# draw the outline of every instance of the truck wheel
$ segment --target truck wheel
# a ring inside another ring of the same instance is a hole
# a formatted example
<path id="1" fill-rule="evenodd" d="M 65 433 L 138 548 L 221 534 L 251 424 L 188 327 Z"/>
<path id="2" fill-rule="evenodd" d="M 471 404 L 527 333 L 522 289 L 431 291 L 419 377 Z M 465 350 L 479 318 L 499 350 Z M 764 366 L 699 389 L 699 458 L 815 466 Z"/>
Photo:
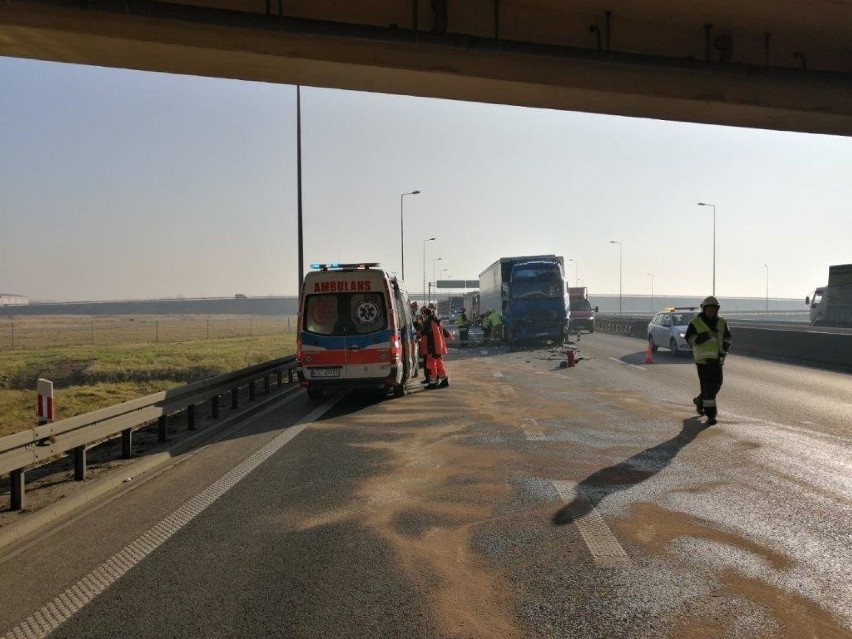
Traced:
<path id="1" fill-rule="evenodd" d="M 404 381 L 403 383 L 393 385 L 392 391 L 395 398 L 406 396 L 407 390 L 406 385 Z"/>
<path id="2" fill-rule="evenodd" d="M 308 395 L 312 400 L 319 400 L 323 399 L 324 395 L 323 390 L 310 387 L 306 390 Z"/>

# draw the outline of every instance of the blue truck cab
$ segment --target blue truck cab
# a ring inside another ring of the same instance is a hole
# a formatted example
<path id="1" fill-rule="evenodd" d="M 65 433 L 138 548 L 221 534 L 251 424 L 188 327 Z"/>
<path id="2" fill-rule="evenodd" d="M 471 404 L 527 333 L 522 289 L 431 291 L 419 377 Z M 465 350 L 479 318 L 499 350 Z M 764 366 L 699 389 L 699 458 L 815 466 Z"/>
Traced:
<path id="1" fill-rule="evenodd" d="M 506 258 L 500 258 L 480 275 L 480 307 L 484 310 L 494 308 L 502 312 L 504 326 L 504 339 L 510 347 L 525 343 L 562 342 L 568 325 L 569 310 L 563 257 L 554 255 L 543 255 Z"/>

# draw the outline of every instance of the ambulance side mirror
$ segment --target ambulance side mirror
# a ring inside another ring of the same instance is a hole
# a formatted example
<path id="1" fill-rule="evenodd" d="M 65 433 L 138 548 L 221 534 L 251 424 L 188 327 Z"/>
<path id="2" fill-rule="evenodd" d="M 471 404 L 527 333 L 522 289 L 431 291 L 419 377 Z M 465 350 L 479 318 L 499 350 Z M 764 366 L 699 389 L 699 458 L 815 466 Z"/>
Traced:
<path id="1" fill-rule="evenodd" d="M 808 296 L 806 296 L 805 303 L 808 306 L 810 306 L 810 297 Z"/>
<path id="2" fill-rule="evenodd" d="M 600 307 L 596 306 L 595 305 L 594 310 L 596 313 L 599 312 L 599 308 Z"/>

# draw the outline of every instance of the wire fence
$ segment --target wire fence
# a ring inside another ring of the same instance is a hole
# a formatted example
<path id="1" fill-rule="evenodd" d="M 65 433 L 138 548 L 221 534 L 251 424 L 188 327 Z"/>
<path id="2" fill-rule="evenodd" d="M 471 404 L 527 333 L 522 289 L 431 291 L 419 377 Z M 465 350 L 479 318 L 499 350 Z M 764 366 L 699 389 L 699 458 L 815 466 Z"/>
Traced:
<path id="1" fill-rule="evenodd" d="M 68 346 L 102 346 L 132 344 L 170 343 L 294 333 L 296 329 L 296 317 L 211 317 L 149 318 L 127 317 L 87 318 L 81 317 L 48 318 L 42 317 L 7 318 L 0 322 L 0 350 L 28 350 Z"/>

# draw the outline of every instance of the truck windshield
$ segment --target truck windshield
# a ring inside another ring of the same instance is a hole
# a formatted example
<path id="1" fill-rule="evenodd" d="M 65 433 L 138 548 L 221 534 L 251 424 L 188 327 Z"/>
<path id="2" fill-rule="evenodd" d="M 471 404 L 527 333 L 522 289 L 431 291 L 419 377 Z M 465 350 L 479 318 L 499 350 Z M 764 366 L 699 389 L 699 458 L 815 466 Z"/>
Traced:
<path id="1" fill-rule="evenodd" d="M 388 326 L 384 295 L 378 293 L 339 293 L 335 294 L 308 295 L 306 299 L 303 320 L 303 326 L 307 332 L 328 336 L 363 335 L 383 330 Z"/>
<path id="2" fill-rule="evenodd" d="M 561 272 L 557 264 L 542 264 L 533 266 L 514 268 L 511 273 L 511 297 L 517 299 L 542 298 L 564 298 L 565 290 Z"/>
<path id="3" fill-rule="evenodd" d="M 586 311 L 591 310 L 591 305 L 589 300 L 585 299 L 571 299 L 570 302 L 570 310 L 575 311 Z"/>

